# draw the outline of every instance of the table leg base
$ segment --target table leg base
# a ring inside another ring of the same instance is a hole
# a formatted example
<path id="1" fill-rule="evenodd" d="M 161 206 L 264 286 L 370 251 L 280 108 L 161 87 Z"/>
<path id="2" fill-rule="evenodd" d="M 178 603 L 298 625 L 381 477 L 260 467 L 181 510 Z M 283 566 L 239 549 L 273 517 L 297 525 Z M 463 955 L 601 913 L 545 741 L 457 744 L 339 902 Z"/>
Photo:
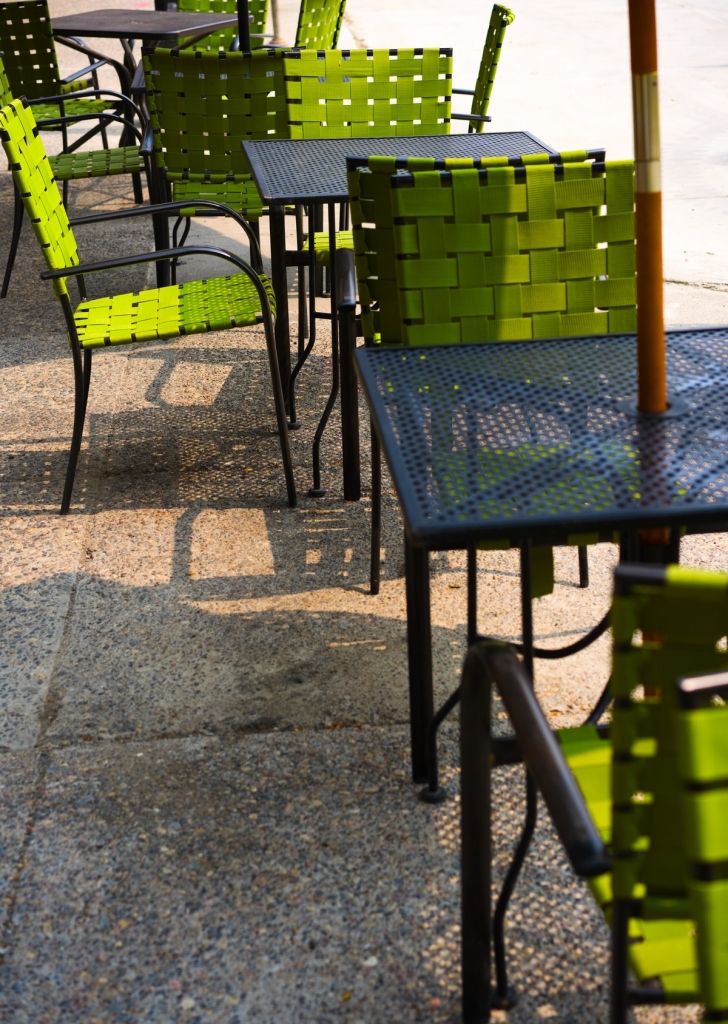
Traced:
<path id="1" fill-rule="evenodd" d="M 307 494 L 311 497 L 315 497 L 317 498 L 325 496 L 327 492 L 325 488 L 320 488 L 310 487 Z"/>
<path id="2" fill-rule="evenodd" d="M 299 430 L 301 426 L 301 421 L 295 420 L 297 421 L 288 421 L 288 424 L 287 424 L 289 431 Z"/>
<path id="3" fill-rule="evenodd" d="M 432 790 L 426 785 L 418 794 L 419 799 L 425 803 L 435 805 L 442 803 L 449 799 L 449 794 L 446 788 L 439 786 L 436 790 Z"/>
<path id="4" fill-rule="evenodd" d="M 502 995 L 498 993 L 497 989 L 493 989 L 491 993 L 491 1009 L 508 1010 L 515 1006 L 519 999 L 518 991 L 513 987 L 509 986 L 506 994 Z"/>

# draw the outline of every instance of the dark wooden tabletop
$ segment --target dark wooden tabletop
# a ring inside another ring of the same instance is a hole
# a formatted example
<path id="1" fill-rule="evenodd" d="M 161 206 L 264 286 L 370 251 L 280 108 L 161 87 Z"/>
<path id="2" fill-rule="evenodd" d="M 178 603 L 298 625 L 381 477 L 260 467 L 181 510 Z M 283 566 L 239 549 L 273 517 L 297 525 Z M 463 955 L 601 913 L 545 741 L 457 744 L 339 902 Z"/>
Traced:
<path id="1" fill-rule="evenodd" d="M 140 40 L 177 39 L 192 35 L 198 35 L 207 29 L 211 31 L 238 24 L 237 13 L 225 14 L 206 12 L 151 11 L 124 9 L 99 9 L 52 19 L 53 34 L 59 36 L 76 36 L 94 38 L 131 38 Z"/>

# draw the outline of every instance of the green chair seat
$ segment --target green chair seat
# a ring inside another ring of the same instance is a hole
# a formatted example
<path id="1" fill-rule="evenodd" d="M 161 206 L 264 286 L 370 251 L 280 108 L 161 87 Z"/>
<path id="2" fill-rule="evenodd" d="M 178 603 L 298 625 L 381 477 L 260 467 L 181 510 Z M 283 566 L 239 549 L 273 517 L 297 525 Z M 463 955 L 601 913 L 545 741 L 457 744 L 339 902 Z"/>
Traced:
<path id="1" fill-rule="evenodd" d="M 142 173 L 145 169 L 143 160 L 136 145 L 105 150 L 77 151 L 48 157 L 54 176 L 58 181 L 75 180 L 121 174 Z"/>
<path id="2" fill-rule="evenodd" d="M 328 267 L 330 264 L 330 244 L 328 232 L 316 232 L 314 236 L 314 245 L 316 261 L 317 266 L 324 266 Z M 353 239 L 353 232 L 349 230 L 336 231 L 336 249 L 349 249 L 353 250 L 354 246 Z M 309 245 L 307 238 L 302 245 L 302 251 L 308 251 Z"/>
<path id="3" fill-rule="evenodd" d="M 73 316 L 81 346 L 85 349 L 136 342 L 161 340 L 179 336 L 252 325 L 261 320 L 260 300 L 254 285 L 247 276 L 241 274 L 214 278 L 91 300 L 80 303 Z M 274 292 L 266 276 L 259 275 L 266 289 L 273 313 L 275 309 Z"/>

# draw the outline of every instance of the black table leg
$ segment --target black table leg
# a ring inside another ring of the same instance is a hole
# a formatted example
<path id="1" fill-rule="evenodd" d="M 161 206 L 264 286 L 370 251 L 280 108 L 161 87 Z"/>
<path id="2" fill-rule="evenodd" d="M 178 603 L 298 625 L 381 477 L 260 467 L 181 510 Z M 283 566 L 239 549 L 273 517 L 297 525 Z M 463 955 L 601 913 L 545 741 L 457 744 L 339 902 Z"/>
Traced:
<path id="1" fill-rule="evenodd" d="M 405 559 L 410 716 L 413 782 L 427 782 L 427 748 L 428 730 L 434 714 L 430 605 L 429 554 L 426 550 L 415 548 L 409 542 L 405 533 Z"/>
<path id="2" fill-rule="evenodd" d="M 271 204 L 269 210 L 272 273 L 271 280 L 276 299 L 275 335 L 278 360 L 283 392 L 287 402 L 289 398 L 289 386 L 291 367 L 288 298 L 288 284 L 286 258 L 285 209 L 283 205 Z"/>
<path id="3" fill-rule="evenodd" d="M 339 323 L 342 450 L 344 500 L 357 502 L 361 496 L 361 483 L 359 429 L 358 384 L 353 362 L 356 345 L 356 319 L 353 315 L 343 317 Z M 331 250 L 331 267 L 335 267 L 335 251 Z M 334 285 L 338 296 L 340 282 L 335 280 Z M 336 310 L 332 308 L 332 316 L 336 317 Z M 335 274 L 332 270 L 332 281 Z"/>

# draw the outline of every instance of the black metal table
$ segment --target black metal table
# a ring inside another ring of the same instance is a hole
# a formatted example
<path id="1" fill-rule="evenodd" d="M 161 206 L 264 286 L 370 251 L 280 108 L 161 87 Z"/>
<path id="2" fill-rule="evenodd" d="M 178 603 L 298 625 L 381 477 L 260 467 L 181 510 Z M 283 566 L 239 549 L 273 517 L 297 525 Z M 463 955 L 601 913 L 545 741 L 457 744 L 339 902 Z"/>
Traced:
<path id="1" fill-rule="evenodd" d="M 358 348 L 355 363 L 402 508 L 405 526 L 412 761 L 415 779 L 424 779 L 427 769 L 427 731 L 433 716 L 429 591 L 429 550 L 470 549 L 479 541 L 507 538 L 518 545 L 563 543 L 570 537 L 591 533 L 609 536 L 616 530 L 631 534 L 649 527 L 686 527 L 692 532 L 710 532 L 728 523 L 728 327 L 667 332 L 669 412 L 661 416 L 638 414 L 633 399 L 637 388 L 635 335 L 620 335 L 422 348 Z"/>
<path id="2" fill-rule="evenodd" d="M 114 9 L 97 9 L 52 19 L 53 34 L 61 41 L 75 37 L 88 38 L 111 38 L 120 40 L 125 54 L 125 64 L 133 77 L 135 64 L 128 41 L 132 39 L 148 43 L 159 41 L 169 45 L 183 41 L 188 45 L 215 31 L 239 23 L 237 14 L 221 14 L 209 12 L 185 12 L 162 10 Z"/>
<path id="3" fill-rule="evenodd" d="M 423 156 L 441 159 L 455 157 L 518 156 L 540 152 L 557 152 L 529 132 L 517 131 L 429 136 L 244 141 L 242 145 L 250 164 L 257 188 L 270 211 L 272 282 L 277 301 L 276 338 L 280 370 L 286 395 L 291 373 L 291 350 L 288 305 L 287 266 L 301 264 L 301 254 L 286 251 L 284 209 L 286 204 L 309 205 L 327 204 L 330 233 L 330 268 L 335 267 L 335 205 L 348 201 L 345 157 L 360 155 Z M 342 434 L 343 466 L 358 466 L 358 430 Z M 357 501 L 360 496 L 359 470 L 344 474 L 345 499 Z M 347 389 L 342 389 L 342 417 L 357 423 L 357 411 L 348 409 L 351 397 Z M 350 371 L 351 352 L 341 352 L 341 379 Z M 336 316 L 332 315 L 332 348 L 336 356 L 338 342 Z M 336 307 L 336 283 L 332 272 L 331 288 L 332 312 Z"/>

